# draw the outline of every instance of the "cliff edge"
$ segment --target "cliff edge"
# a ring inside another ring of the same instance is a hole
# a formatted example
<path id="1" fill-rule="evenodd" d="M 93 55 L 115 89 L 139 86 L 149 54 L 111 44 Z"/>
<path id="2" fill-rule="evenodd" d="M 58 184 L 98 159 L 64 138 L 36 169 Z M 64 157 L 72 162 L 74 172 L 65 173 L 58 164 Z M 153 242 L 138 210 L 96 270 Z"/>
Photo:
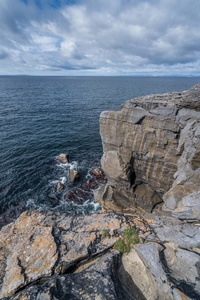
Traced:
<path id="1" fill-rule="evenodd" d="M 128 101 L 123 104 L 120 111 L 106 111 L 101 113 L 100 120 L 100 132 L 102 140 L 104 153 L 102 159 L 102 166 L 109 179 L 109 183 L 100 188 L 95 194 L 95 198 L 97 202 L 101 203 L 105 210 L 123 212 L 151 212 L 157 210 L 170 211 L 176 217 L 184 219 L 199 220 L 200 201 L 200 85 L 200 83 L 187 91 L 181 92 L 153 95 L 136 98 Z"/>

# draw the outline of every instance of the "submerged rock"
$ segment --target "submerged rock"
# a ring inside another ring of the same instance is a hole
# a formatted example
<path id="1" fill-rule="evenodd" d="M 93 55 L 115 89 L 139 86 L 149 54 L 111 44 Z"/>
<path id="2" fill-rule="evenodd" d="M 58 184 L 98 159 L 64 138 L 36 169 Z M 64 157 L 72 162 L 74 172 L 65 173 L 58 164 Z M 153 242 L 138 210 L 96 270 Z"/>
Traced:
<path id="1" fill-rule="evenodd" d="M 66 196 L 65 194 L 64 199 L 68 202 L 74 202 L 76 204 L 80 205 L 84 203 L 85 201 L 90 199 L 91 198 L 91 194 L 87 192 L 80 189 L 76 189 L 78 190 L 72 190 L 66 193 Z"/>
<path id="2" fill-rule="evenodd" d="M 97 189 L 99 186 L 99 184 L 95 178 L 91 178 L 89 179 L 88 179 L 86 183 L 85 183 L 80 187 L 84 190 L 89 191 Z"/>

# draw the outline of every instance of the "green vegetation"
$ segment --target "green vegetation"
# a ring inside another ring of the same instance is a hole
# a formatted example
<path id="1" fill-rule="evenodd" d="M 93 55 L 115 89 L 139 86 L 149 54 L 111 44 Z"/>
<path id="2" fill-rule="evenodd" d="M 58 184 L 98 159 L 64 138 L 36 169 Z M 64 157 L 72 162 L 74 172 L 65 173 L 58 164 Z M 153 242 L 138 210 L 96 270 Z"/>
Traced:
<path id="1" fill-rule="evenodd" d="M 145 240 L 142 236 L 142 243 L 145 243 Z"/>
<path id="2" fill-rule="evenodd" d="M 106 230 L 105 230 L 102 235 L 102 238 L 110 237 L 110 233 Z"/>
<path id="3" fill-rule="evenodd" d="M 173 250 L 176 255 L 177 250 L 175 249 Z"/>
<path id="4" fill-rule="evenodd" d="M 140 241 L 138 237 L 138 231 L 136 229 L 132 228 L 127 228 L 122 235 L 122 236 L 115 244 L 115 249 L 116 249 L 121 253 L 128 253 L 130 251 L 131 247 L 131 245 L 138 244 Z"/>

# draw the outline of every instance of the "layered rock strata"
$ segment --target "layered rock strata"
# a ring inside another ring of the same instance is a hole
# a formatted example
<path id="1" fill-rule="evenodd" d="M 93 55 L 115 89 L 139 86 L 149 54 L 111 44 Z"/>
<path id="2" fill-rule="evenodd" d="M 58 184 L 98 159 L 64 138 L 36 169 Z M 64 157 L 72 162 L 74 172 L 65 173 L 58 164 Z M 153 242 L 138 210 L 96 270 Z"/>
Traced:
<path id="1" fill-rule="evenodd" d="M 158 95 L 153 95 L 136 98 L 128 101 L 122 105 L 120 111 L 106 111 L 100 114 L 100 130 L 103 146 L 104 154 L 102 158 L 102 165 L 105 172 L 109 179 L 109 185 L 103 187 L 95 193 L 95 199 L 102 205 L 105 210 L 109 210 L 125 212 L 135 212 L 142 209 L 148 212 L 152 212 L 160 203 L 165 202 L 163 210 L 174 212 L 174 216 L 183 218 L 187 215 L 187 219 L 199 219 L 198 212 L 199 208 L 200 170 L 200 83 L 187 91 L 179 93 L 170 93 Z"/>

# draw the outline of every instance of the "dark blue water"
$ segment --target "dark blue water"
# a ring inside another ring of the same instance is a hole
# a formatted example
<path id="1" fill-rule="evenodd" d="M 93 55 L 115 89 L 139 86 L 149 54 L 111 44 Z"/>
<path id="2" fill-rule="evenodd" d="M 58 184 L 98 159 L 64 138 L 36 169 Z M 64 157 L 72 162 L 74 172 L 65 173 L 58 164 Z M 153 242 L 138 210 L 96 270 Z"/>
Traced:
<path id="1" fill-rule="evenodd" d="M 123 102 L 134 97 L 148 94 L 187 90 L 192 86 L 200 82 L 200 78 L 145 78 L 123 77 L 0 77 L 0 101 L 1 105 L 0 116 L 0 214 L 13 205 L 23 204 L 26 209 L 51 209 L 63 211 L 90 212 L 98 208 L 94 203 L 87 203 L 82 207 L 67 203 L 63 200 L 63 196 L 66 192 L 75 187 L 68 183 L 69 169 L 56 161 L 56 156 L 62 153 L 68 153 L 71 159 L 71 163 L 81 172 L 83 180 L 87 177 L 90 169 L 90 163 L 96 159 L 100 160 L 102 153 L 102 147 L 99 132 L 99 114 L 105 110 L 118 110 Z M 55 188 L 58 181 L 65 182 L 66 186 L 64 193 L 56 193 Z"/>

